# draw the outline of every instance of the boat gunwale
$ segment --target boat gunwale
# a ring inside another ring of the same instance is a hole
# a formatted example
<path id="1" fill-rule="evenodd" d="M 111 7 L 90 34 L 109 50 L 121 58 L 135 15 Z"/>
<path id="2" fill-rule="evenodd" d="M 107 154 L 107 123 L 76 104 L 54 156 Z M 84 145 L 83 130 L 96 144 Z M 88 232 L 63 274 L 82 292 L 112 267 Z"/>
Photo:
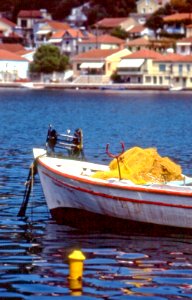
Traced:
<path id="1" fill-rule="evenodd" d="M 114 183 L 102 181 L 96 181 L 95 178 L 87 177 L 87 178 L 69 174 L 55 169 L 47 164 L 40 159 L 42 158 L 38 158 L 38 163 L 46 169 L 53 173 L 58 175 L 62 177 L 64 177 L 75 180 L 76 181 L 85 183 L 97 186 L 101 186 L 108 187 L 114 189 L 119 189 L 131 191 L 155 194 L 159 194 L 175 196 L 186 197 L 192 197 L 192 190 L 188 192 L 178 191 L 169 189 L 165 190 L 150 186 L 130 186 L 118 184 L 117 182 Z M 174 188 L 176 186 L 170 186 Z"/>

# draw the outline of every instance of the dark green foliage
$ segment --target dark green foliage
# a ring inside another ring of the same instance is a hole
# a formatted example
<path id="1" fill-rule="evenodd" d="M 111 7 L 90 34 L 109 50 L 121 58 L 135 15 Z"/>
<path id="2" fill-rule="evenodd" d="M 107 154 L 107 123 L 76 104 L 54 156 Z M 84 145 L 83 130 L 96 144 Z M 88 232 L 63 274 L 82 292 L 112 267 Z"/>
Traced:
<path id="1" fill-rule="evenodd" d="M 111 76 L 111 80 L 115 83 L 121 83 L 121 76 L 115 71 Z"/>
<path id="2" fill-rule="evenodd" d="M 34 60 L 30 65 L 30 72 L 35 73 L 51 73 L 55 71 L 61 72 L 65 70 L 67 70 L 66 69 L 68 65 L 68 57 L 61 55 L 59 50 L 56 46 L 50 45 L 42 45 L 42 46 L 38 48 L 34 56 Z"/>
<path id="3" fill-rule="evenodd" d="M 16 18 L 19 11 L 23 9 L 30 10 L 45 8 L 51 13 L 54 19 L 59 20 L 64 20 L 70 13 L 72 8 L 76 7 L 88 2 L 89 1 L 83 0 L 24 0 L 0 0 L 0 11 L 7 11 L 12 13 L 12 20 L 16 22 Z M 128 17 L 129 13 L 135 11 L 136 5 L 136 0 L 105 0 L 103 3 L 103 0 L 90 0 L 90 9 L 85 11 L 88 17 L 88 25 L 92 25 L 95 22 L 103 18 L 108 17 Z"/>
<path id="4" fill-rule="evenodd" d="M 121 39 L 126 39 L 127 37 L 128 36 L 126 31 L 120 27 L 118 27 L 114 28 L 114 29 L 111 33 L 111 35 L 117 37 Z"/>
<path id="5" fill-rule="evenodd" d="M 155 35 L 156 35 L 158 29 L 162 29 L 163 27 L 163 23 L 164 25 L 162 17 L 158 14 L 157 13 L 155 14 L 154 12 L 154 14 L 150 16 L 148 20 L 147 19 L 145 26 L 154 31 Z"/>

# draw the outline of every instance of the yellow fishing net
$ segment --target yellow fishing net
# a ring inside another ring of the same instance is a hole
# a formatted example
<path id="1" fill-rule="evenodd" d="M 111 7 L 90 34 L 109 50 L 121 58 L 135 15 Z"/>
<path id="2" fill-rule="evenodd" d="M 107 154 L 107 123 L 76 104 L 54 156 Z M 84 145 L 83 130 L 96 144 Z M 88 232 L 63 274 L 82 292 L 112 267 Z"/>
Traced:
<path id="1" fill-rule="evenodd" d="M 145 149 L 138 147 L 134 147 L 124 152 L 124 153 L 119 156 L 118 160 L 120 169 L 121 179 L 126 179 L 130 180 L 136 184 L 156 183 L 160 183 L 175 180 L 182 180 L 182 170 L 180 166 L 175 163 L 167 157 L 161 157 L 155 148 L 149 148 Z M 109 171 L 98 171 L 91 177 L 103 179 L 114 178 L 119 178 L 119 173 L 117 159 L 115 158 L 110 162 L 109 167 Z"/>

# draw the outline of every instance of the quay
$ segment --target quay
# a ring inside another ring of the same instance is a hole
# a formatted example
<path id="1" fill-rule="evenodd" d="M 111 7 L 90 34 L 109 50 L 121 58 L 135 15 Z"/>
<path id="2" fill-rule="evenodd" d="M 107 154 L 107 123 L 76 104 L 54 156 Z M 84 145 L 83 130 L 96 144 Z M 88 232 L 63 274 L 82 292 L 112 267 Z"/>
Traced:
<path id="1" fill-rule="evenodd" d="M 179 89 L 175 88 L 170 88 L 170 86 L 154 85 L 129 84 L 110 84 L 86 83 L 75 83 L 69 82 L 71 83 L 51 82 L 0 82 L 0 88 L 18 88 L 39 89 L 53 89 L 74 90 L 93 90 L 114 91 L 182 91 L 192 91 L 192 89 L 186 88 Z"/>

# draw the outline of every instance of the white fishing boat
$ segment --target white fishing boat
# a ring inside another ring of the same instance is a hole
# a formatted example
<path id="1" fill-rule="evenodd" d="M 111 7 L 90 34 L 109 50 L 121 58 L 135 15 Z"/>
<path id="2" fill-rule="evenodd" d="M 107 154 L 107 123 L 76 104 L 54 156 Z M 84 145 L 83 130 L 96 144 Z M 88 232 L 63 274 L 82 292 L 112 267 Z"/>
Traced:
<path id="1" fill-rule="evenodd" d="M 79 149 L 82 155 L 82 140 L 74 143 L 74 136 L 65 135 L 63 141 L 57 137 L 57 141 L 54 140 L 54 133 L 51 137 L 49 136 L 48 141 L 51 151 L 37 148 L 33 149 L 35 161 L 43 190 L 48 207 L 53 217 L 58 223 L 62 223 L 65 211 L 71 209 L 78 211 L 88 212 L 104 216 L 105 218 L 110 217 L 143 224 L 163 226 L 182 229 L 192 229 L 192 178 L 184 176 L 182 180 L 173 181 L 162 183 L 136 184 L 129 180 L 118 178 L 109 178 L 107 179 L 95 178 L 91 175 L 98 171 L 103 171 L 105 172 L 109 170 L 109 166 L 85 161 L 84 159 L 75 158 L 70 156 L 66 157 L 58 156 L 53 152 L 55 145 L 64 146 L 69 151 L 73 151 Z M 72 141 L 68 141 L 71 137 Z"/>

